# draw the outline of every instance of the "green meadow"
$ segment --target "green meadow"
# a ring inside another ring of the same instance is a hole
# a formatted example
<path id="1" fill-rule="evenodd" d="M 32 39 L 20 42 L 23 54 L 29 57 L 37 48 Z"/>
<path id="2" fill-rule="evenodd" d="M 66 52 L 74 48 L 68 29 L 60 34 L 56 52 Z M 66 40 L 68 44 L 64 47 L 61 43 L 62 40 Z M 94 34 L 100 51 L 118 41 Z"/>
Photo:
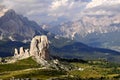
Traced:
<path id="1" fill-rule="evenodd" d="M 94 60 L 92 61 L 88 60 L 88 61 L 84 63 L 85 62 L 67 62 L 68 63 L 73 66 L 74 66 L 74 69 L 72 69 L 68 71 L 52 69 L 48 69 L 44 68 L 39 64 L 35 62 L 32 58 L 28 58 L 28 59 L 21 60 L 14 63 L 8 64 L 2 64 L 1 62 L 0 67 L 0 79 L 6 80 L 11 79 L 34 79 L 45 80 L 49 79 L 56 80 L 119 80 L 120 78 L 120 64 L 115 63 L 111 63 L 104 60 Z M 67 61 L 63 61 L 65 62 Z"/>

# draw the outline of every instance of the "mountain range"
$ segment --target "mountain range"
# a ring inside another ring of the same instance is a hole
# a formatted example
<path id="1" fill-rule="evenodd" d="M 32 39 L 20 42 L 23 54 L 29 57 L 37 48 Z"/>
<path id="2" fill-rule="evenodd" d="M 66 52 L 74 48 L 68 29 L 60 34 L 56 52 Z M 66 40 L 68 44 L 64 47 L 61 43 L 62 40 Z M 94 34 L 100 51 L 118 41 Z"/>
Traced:
<path id="1" fill-rule="evenodd" d="M 119 38 L 120 30 L 120 18 L 119 20 L 120 16 L 119 15 L 115 16 L 114 15 L 112 16 L 91 16 L 87 15 L 89 16 L 84 16 L 80 19 L 76 21 L 71 21 L 59 24 L 60 25 L 53 25 L 52 23 L 48 25 L 43 25 L 43 28 L 50 31 L 51 32 L 52 32 L 58 36 L 60 36 L 74 40 L 85 43 L 86 44 L 94 47 L 98 47 L 107 48 L 120 51 L 120 36 Z"/>
<path id="2" fill-rule="evenodd" d="M 36 22 L 32 21 L 31 21 L 27 18 L 23 16 L 18 14 L 13 10 L 9 10 L 3 15 L 5 16 L 0 17 L 0 40 L 0 56 L 3 57 L 9 56 L 13 55 L 14 48 L 18 48 L 22 46 L 26 48 L 30 47 L 29 46 L 29 43 L 34 36 L 37 35 L 43 35 L 41 34 L 47 35 L 49 39 L 51 44 L 50 47 L 51 55 L 59 56 L 63 57 L 72 58 L 78 58 L 91 59 L 106 58 L 107 60 L 119 62 L 120 52 L 114 51 L 114 50 L 99 48 L 88 46 L 86 44 L 80 43 L 84 41 L 77 42 L 82 38 L 80 38 L 79 36 L 78 41 L 77 38 L 77 37 L 76 38 L 77 41 L 76 42 L 74 39 L 78 34 L 72 34 L 73 31 L 71 30 L 77 31 L 81 33 L 84 32 L 83 30 L 86 29 L 85 31 L 87 31 L 87 30 L 84 24 L 84 27 L 81 26 L 83 26 L 82 21 L 79 20 L 77 23 L 72 23 L 74 22 L 65 23 L 58 26 L 63 26 L 61 27 L 55 27 L 53 28 L 53 32 L 55 32 L 55 33 L 60 31 L 60 34 L 55 34 L 48 31 L 44 30 L 42 26 L 38 25 Z M 70 40 L 69 37 L 65 37 L 64 33 L 62 32 L 66 32 L 70 30 L 72 32 L 68 34 L 71 36 L 73 36 L 72 38 L 73 40 L 72 41 L 70 37 Z M 81 37 L 84 38 L 88 35 L 92 35 L 91 34 L 95 35 L 98 33 L 94 34 L 96 32 L 90 32 L 92 33 L 87 33 L 85 36 L 81 35 Z M 111 29 L 113 30 L 111 33 L 115 32 L 117 30 L 119 33 L 119 30 L 118 29 Z M 77 28 L 73 25 L 78 25 L 77 27 Z M 80 27 L 79 25 L 80 23 L 81 25 Z M 81 28 L 85 28 L 83 29 L 81 30 Z M 68 26 L 69 23 L 69 28 Z M 102 33 L 105 34 L 107 33 Z M 27 43 L 22 43 L 25 42 Z M 62 34 L 64 35 L 61 35 Z M 89 41 L 89 38 L 88 39 Z"/>
<path id="3" fill-rule="evenodd" d="M 24 41 L 22 42 L 30 41 L 30 39 L 34 36 L 38 34 L 39 35 L 48 33 L 42 29 L 36 22 L 28 20 L 27 18 L 22 16 L 23 15 L 15 14 L 17 13 L 13 10 L 8 10 L 0 19 L 0 39 L 3 40 L 8 40 L 17 41 L 15 40 L 20 41 Z"/>

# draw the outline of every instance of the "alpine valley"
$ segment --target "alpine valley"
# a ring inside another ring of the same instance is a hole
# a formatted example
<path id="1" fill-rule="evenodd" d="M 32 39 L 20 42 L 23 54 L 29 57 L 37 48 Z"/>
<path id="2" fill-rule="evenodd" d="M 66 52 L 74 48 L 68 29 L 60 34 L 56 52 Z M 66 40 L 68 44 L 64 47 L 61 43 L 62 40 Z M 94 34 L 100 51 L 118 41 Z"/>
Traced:
<path id="1" fill-rule="evenodd" d="M 0 0 L 0 80 L 120 80 L 120 0 Z"/>
<path id="2" fill-rule="evenodd" d="M 28 18 L 16 13 L 14 10 L 8 10 L 8 11 L 4 13 L 4 15 L 0 17 L 0 79 L 7 80 L 11 79 L 12 80 L 30 80 L 64 80 L 116 80 L 120 79 L 120 52 L 115 50 L 112 50 L 114 46 L 119 46 L 119 37 L 115 34 L 119 34 L 120 30 L 119 25 L 116 21 L 113 25 L 112 23 L 109 29 L 108 26 L 109 26 L 107 23 L 105 29 L 101 28 L 104 26 L 102 26 L 98 28 L 94 26 L 97 26 L 92 23 L 93 22 L 85 21 L 84 17 L 83 19 L 75 22 L 70 22 L 61 24 L 57 26 L 52 26 L 52 29 L 49 25 L 47 28 L 47 24 L 43 25 L 39 25 L 34 21 L 29 20 Z M 105 46 L 111 46 L 111 48 L 112 49 L 107 49 L 110 48 Z M 106 48 L 97 48 L 99 47 L 106 47 Z M 112 44 L 110 44 L 111 42 L 112 40 Z"/>
<path id="3" fill-rule="evenodd" d="M 107 25 L 106 29 L 100 30 L 103 28 L 97 28 L 91 24 L 87 25 L 88 23 L 85 24 L 84 22 L 80 20 L 76 22 L 72 23 L 67 23 L 60 25 L 63 27 L 55 27 L 52 29 L 55 31 L 58 31 L 59 33 L 59 30 L 63 31 L 61 36 L 65 36 L 63 37 L 61 37 L 57 35 L 42 29 L 42 27 L 35 22 L 33 21 L 31 21 L 21 15 L 17 14 L 14 10 L 8 10 L 0 19 L 0 36 L 1 41 L 0 44 L 0 55 L 5 57 L 6 56 L 12 55 L 13 50 L 15 47 L 19 48 L 20 46 L 24 46 L 28 47 L 29 43 L 34 36 L 39 35 L 47 35 L 50 39 L 52 48 L 51 46 L 50 48 L 52 52 L 51 53 L 57 56 L 59 55 L 59 56 L 71 58 L 86 58 L 91 59 L 93 55 L 95 59 L 96 58 L 105 58 L 110 60 L 114 59 L 117 61 L 118 61 L 117 57 L 113 58 L 115 57 L 113 56 L 120 55 L 120 53 L 116 51 L 112 50 L 99 48 L 91 47 L 86 45 L 82 43 L 81 42 L 84 41 L 85 41 L 87 45 L 87 42 L 92 45 L 93 44 L 93 40 L 96 45 L 97 45 L 103 42 L 104 45 L 106 40 L 107 41 L 109 41 L 105 44 L 107 44 L 111 41 L 112 41 L 109 36 L 112 36 L 116 38 L 111 38 L 115 40 L 116 40 L 116 43 L 112 42 L 115 44 L 117 44 L 117 40 L 119 41 L 117 36 L 110 35 L 110 33 L 107 33 L 111 31 L 111 35 L 112 33 L 116 34 L 119 33 L 119 27 L 115 26 L 115 28 L 112 28 L 111 25 L 109 29 Z M 55 30 L 54 29 L 59 28 L 61 29 Z M 98 35 L 101 35 L 101 37 L 98 37 Z M 87 55 L 91 57 L 86 57 Z M 66 30 L 66 32 L 64 31 L 62 30 Z M 78 40 L 81 41 L 79 43 Z M 82 20 L 87 20 L 85 19 L 84 19 Z M 108 37 L 105 36 L 107 35 Z M 76 40 L 73 39 L 75 38 Z M 89 28 L 89 32 L 88 30 Z M 67 32 L 69 33 L 66 33 Z M 94 34 L 95 33 L 97 34 Z M 7 49 L 9 50 L 6 50 Z"/>

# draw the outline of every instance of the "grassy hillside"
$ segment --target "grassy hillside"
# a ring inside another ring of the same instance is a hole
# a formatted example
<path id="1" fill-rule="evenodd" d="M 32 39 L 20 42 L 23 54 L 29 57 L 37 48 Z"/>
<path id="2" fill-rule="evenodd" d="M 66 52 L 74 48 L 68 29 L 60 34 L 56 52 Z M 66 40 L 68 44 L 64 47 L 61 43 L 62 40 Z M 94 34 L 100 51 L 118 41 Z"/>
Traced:
<path id="1" fill-rule="evenodd" d="M 7 71 L 11 71 L 22 70 L 30 68 L 39 68 L 41 66 L 35 62 L 32 58 L 27 58 L 29 59 L 24 59 L 11 64 L 0 64 L 0 73 L 6 72 Z"/>
<path id="2" fill-rule="evenodd" d="M 85 64 L 76 62 L 70 63 L 72 64 L 79 68 L 79 70 L 73 70 L 69 72 L 69 74 L 75 76 L 73 77 L 78 77 L 84 79 L 92 79 L 90 80 L 95 79 L 96 80 L 96 79 L 100 80 L 98 79 L 102 80 L 100 79 L 105 80 L 103 79 L 111 80 L 115 80 L 115 78 L 117 78 L 116 80 L 118 80 L 119 77 L 120 80 L 120 65 L 119 64 L 111 63 L 110 63 L 106 61 L 97 60 L 99 61 L 88 61 L 88 63 L 83 63 Z"/>
<path id="3" fill-rule="evenodd" d="M 16 78 L 14 79 L 18 78 L 23 79 L 21 78 L 27 79 L 25 78 L 36 79 L 44 80 L 48 79 L 63 80 L 116 80 L 120 79 L 120 64 L 111 63 L 104 60 L 97 60 L 89 61 L 88 59 L 88 61 L 72 59 L 73 60 L 65 60 L 67 59 L 61 60 L 63 64 L 64 63 L 68 63 L 72 65 L 73 67 L 74 65 L 74 69 L 72 69 L 68 71 L 59 70 L 51 69 L 47 69 L 36 63 L 32 58 L 28 58 L 28 59 L 21 60 L 16 62 L 17 63 L 7 64 L 0 64 L 0 79 L 4 79 L 6 80 Z"/>

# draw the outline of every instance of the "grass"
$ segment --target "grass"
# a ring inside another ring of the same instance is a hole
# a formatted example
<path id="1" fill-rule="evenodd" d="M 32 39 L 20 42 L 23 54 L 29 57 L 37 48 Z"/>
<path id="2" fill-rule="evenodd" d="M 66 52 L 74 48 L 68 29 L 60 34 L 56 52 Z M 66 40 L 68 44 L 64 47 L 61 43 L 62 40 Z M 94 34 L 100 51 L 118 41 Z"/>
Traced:
<path id="1" fill-rule="evenodd" d="M 47 79 L 53 77 L 58 77 L 62 75 L 65 75 L 66 73 L 67 72 L 56 70 L 52 70 L 48 69 L 50 70 L 46 69 L 29 69 L 31 70 L 27 70 L 13 71 L 6 74 L 1 75 L 0 78 L 1 79 L 8 79 L 13 78 L 13 77 L 17 79 L 18 78 L 32 78 L 30 79 L 34 78 L 39 79 L 44 79 L 42 80 Z"/>
<path id="2" fill-rule="evenodd" d="M 5 64 L 0 64 L 0 73 L 8 71 L 13 71 L 26 69 L 31 68 L 37 68 L 42 67 L 40 65 L 35 62 L 32 58 L 27 58 L 29 59 L 25 59 L 15 62 L 17 63 Z"/>
<path id="3" fill-rule="evenodd" d="M 96 78 L 94 79 L 106 78 L 107 80 L 107 78 L 111 79 L 117 76 L 120 80 L 119 74 L 120 76 L 120 65 L 119 64 L 111 63 L 104 61 L 90 61 L 93 63 L 83 63 L 85 64 L 81 63 L 75 62 L 77 63 L 73 62 L 75 63 L 70 63 L 79 68 L 83 68 L 84 70 L 83 71 L 77 70 L 75 70 L 69 71 L 69 75 L 71 75 L 76 76 L 80 78 L 85 79 Z"/>
<path id="4" fill-rule="evenodd" d="M 92 78 L 97 78 L 103 76 L 99 73 L 99 69 L 96 67 L 95 69 L 95 66 L 92 66 L 88 64 L 76 63 L 71 63 L 74 65 L 78 67 L 79 68 L 83 68 L 84 70 L 83 71 L 77 70 L 70 71 L 69 74 L 72 75 L 83 78 L 89 78 L 94 77 Z M 98 71 L 97 72 L 97 70 L 98 70 Z"/>
<path id="5" fill-rule="evenodd" d="M 38 65 L 38 63 L 32 59 L 32 57 L 29 58 L 17 61 L 15 64 L 24 65 Z"/>
<path id="6" fill-rule="evenodd" d="M 41 65 L 40 65 L 37 63 L 30 57 L 30 58 L 17 61 L 17 62 L 9 64 L 0 64 L 0 79 L 6 79 L 6 80 L 14 78 L 12 77 L 17 78 L 32 78 L 43 79 L 43 80 L 53 77 L 58 77 L 64 75 L 66 75 L 66 73 L 67 72 L 58 70 L 50 69 L 42 69 Z"/>
<path id="7" fill-rule="evenodd" d="M 75 67 L 75 69 L 73 70 L 66 71 L 51 69 L 42 69 L 41 65 L 40 65 L 37 63 L 30 57 L 31 58 L 21 60 L 11 64 L 0 64 L 0 79 L 10 79 L 14 77 L 15 78 L 28 78 L 32 79 L 33 78 L 45 80 L 51 78 L 57 78 L 57 80 L 69 80 L 67 79 L 72 80 L 106 80 L 104 79 L 109 80 L 116 80 L 120 79 L 120 64 L 111 63 L 106 61 L 97 60 L 91 61 L 85 62 L 87 63 L 77 62 L 69 62 L 69 65 L 67 66 L 65 67 L 69 67 L 70 64 L 71 65 Z M 79 70 L 77 69 L 81 68 L 84 70 Z"/>
<path id="8" fill-rule="evenodd" d="M 31 72 L 30 72 L 27 74 L 23 74 L 19 76 L 19 75 L 15 77 L 19 77 L 17 78 L 21 77 L 26 78 L 26 77 L 33 78 L 42 79 L 40 78 L 45 79 L 52 77 L 58 77 L 62 75 L 65 75 L 66 73 L 62 71 L 56 70 L 49 70 L 45 69 L 47 70 L 35 70 Z"/>

